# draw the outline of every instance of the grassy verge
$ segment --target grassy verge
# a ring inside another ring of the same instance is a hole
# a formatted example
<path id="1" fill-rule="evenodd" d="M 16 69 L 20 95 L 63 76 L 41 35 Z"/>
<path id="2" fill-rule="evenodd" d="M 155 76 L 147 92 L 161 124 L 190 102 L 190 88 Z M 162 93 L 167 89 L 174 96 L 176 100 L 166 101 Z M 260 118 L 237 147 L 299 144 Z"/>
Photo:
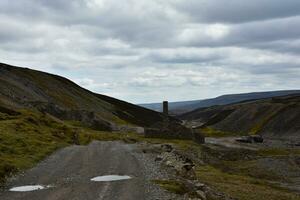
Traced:
<path id="1" fill-rule="evenodd" d="M 60 148 L 72 143 L 72 130 L 66 126 L 50 118 L 49 116 L 27 111 L 22 111 L 20 115 L 12 116 L 2 114 L 0 122 L 0 181 L 3 182 L 6 176 L 16 172 L 22 169 L 28 168 L 45 157 L 45 156 L 59 148 Z"/>
<path id="2" fill-rule="evenodd" d="M 48 115 L 26 110 L 22 110 L 19 114 L 14 116 L 2 113 L 0 113 L 0 184 L 5 183 L 5 178 L 22 170 L 30 168 L 56 150 L 63 147 L 74 144 L 87 144 L 93 140 L 109 141 L 116 140 L 123 140 L 127 142 L 138 140 L 140 136 L 136 135 L 132 133 L 124 134 L 107 132 L 95 131 L 82 126 L 78 123 L 63 122 Z"/>
<path id="3" fill-rule="evenodd" d="M 215 189 L 223 192 L 234 198 L 241 200 L 262 200 L 260 199 L 269 200 L 299 200 L 300 196 L 278 187 L 267 182 L 263 180 L 254 178 L 248 176 L 232 174 L 226 173 L 220 170 L 209 165 L 205 165 L 207 166 L 202 166 L 197 168 L 197 175 L 200 180 Z"/>
<path id="4" fill-rule="evenodd" d="M 182 195 L 188 192 L 188 190 L 184 184 L 182 182 L 174 180 L 153 180 L 153 182 L 166 190 L 172 193 L 178 194 Z"/>

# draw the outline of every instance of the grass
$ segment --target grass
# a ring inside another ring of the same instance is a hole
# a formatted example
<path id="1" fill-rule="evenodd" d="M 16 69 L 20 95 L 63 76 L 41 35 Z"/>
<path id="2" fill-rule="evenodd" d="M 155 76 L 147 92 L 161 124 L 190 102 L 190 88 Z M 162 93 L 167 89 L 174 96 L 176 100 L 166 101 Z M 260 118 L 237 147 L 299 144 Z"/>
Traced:
<path id="1" fill-rule="evenodd" d="M 265 148 L 267 149 L 262 149 L 258 150 L 258 154 L 261 156 L 266 157 L 278 157 L 285 156 L 296 155 L 300 155 L 300 149 L 298 148 Z"/>
<path id="2" fill-rule="evenodd" d="M 274 111 L 270 113 L 266 116 L 260 121 L 251 128 L 253 129 L 251 129 L 249 134 L 251 135 L 255 135 L 259 133 L 268 122 L 280 111 Z"/>
<path id="3" fill-rule="evenodd" d="M 89 143 L 93 140 L 109 141 L 116 140 L 122 140 L 126 142 L 130 142 L 140 140 L 140 136 L 133 133 L 127 133 L 125 134 L 97 131 L 81 126 L 80 123 L 72 122 L 63 122 L 48 115 L 26 110 L 22 110 L 20 115 L 12 116 L 6 114 L 0 113 L 0 183 L 4 183 L 6 178 L 7 177 L 22 170 L 32 167 L 37 163 L 56 150 L 63 147 L 74 144 L 81 144 L 85 145 Z"/>
<path id="4" fill-rule="evenodd" d="M 261 180 L 270 181 L 285 181 L 285 177 L 283 177 L 267 168 L 262 167 L 258 164 L 257 160 L 250 160 L 248 161 L 245 160 L 241 161 L 223 161 L 219 163 L 219 164 L 214 167 L 216 167 L 222 171 L 229 174 L 234 174 L 244 176 L 248 176 L 253 178 L 257 178 Z"/>
<path id="5" fill-rule="evenodd" d="M 94 140 L 107 141 L 121 140 L 128 143 L 139 141 L 143 141 L 151 143 L 172 143 L 184 146 L 186 143 L 179 140 L 174 140 L 156 139 L 144 138 L 141 134 L 97 131 L 96 131 L 83 126 L 80 122 L 72 121 L 61 121 L 49 115 L 27 110 L 22 110 L 19 115 L 13 116 L 6 114 L 0 112 L 0 183 L 5 182 L 5 178 L 22 170 L 32 167 L 37 163 L 56 150 L 63 147 L 74 144 L 80 144 L 85 145 Z"/>
<path id="6" fill-rule="evenodd" d="M 206 137 L 218 137 L 235 136 L 239 136 L 243 134 L 241 133 L 236 133 L 223 131 L 214 129 L 215 128 L 209 127 L 203 127 L 205 128 L 200 128 L 199 131 Z"/>
<path id="7" fill-rule="evenodd" d="M 198 145 L 192 141 L 184 140 L 173 140 L 154 138 L 145 138 L 141 135 L 133 133 L 120 133 L 96 131 L 83 126 L 79 123 L 74 121 L 64 122 L 47 115 L 27 110 L 22 110 L 19 115 L 13 116 L 6 114 L 0 112 L 0 182 L 4 183 L 5 177 L 31 167 L 56 150 L 63 147 L 76 143 L 85 145 L 89 143 L 93 140 L 110 141 L 115 140 L 122 140 L 126 142 L 132 142 L 141 141 L 155 144 L 168 143 L 172 143 L 180 150 L 191 153 L 208 163 L 204 166 L 198 166 L 196 172 L 200 181 L 237 199 L 246 200 L 254 199 L 278 200 L 289 199 L 293 200 L 300 199 L 299 195 L 294 194 L 273 184 L 270 184 L 269 180 L 277 180 L 277 177 L 271 174 L 267 170 L 263 170 L 256 166 L 256 158 L 296 155 L 300 155 L 300 150 L 282 149 L 262 149 L 255 152 L 251 152 L 238 150 L 224 151 L 217 148 L 210 148 L 204 145 Z M 188 193 L 187 189 L 184 184 L 176 180 L 152 180 L 157 184 L 169 191 L 178 194 L 183 194 Z M 256 156 L 255 160 L 242 160 L 246 155 Z M 204 158 L 214 158 L 214 164 Z"/>
<path id="8" fill-rule="evenodd" d="M 71 139 L 72 133 L 71 129 L 53 120 L 46 115 L 38 114 L 33 112 L 23 111 L 20 115 L 11 117 L 13 116 L 2 117 L 0 121 L 0 181 L 3 182 L 6 176 L 16 172 L 33 166 L 33 164 L 39 161 L 49 154 L 57 149 L 72 143 Z"/>
<path id="9" fill-rule="evenodd" d="M 247 176 L 226 173 L 220 170 L 209 165 L 205 165 L 207 166 L 202 166 L 197 168 L 196 172 L 199 180 L 209 185 L 216 190 L 221 191 L 225 193 L 234 198 L 241 200 L 262 200 L 260 199 L 269 200 L 299 200 L 300 196 L 296 194 L 290 192 L 284 189 L 280 188 L 265 181 Z"/>
<path id="10" fill-rule="evenodd" d="M 153 182 L 166 190 L 172 193 L 178 194 L 182 195 L 187 193 L 189 192 L 185 185 L 182 182 L 174 180 L 153 180 Z"/>

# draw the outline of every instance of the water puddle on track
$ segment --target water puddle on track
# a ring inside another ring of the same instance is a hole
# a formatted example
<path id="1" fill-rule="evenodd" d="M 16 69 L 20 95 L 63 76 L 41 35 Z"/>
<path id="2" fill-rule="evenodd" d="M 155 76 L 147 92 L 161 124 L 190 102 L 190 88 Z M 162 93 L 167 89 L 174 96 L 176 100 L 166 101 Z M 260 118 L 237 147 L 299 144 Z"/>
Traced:
<path id="1" fill-rule="evenodd" d="M 127 180 L 133 178 L 131 177 L 126 175 L 120 176 L 122 175 L 107 175 L 105 176 L 98 176 L 91 179 L 91 181 L 100 182 L 118 181 L 123 180 Z"/>
<path id="2" fill-rule="evenodd" d="M 89 180 L 96 182 L 103 182 L 118 181 L 132 179 L 132 177 L 125 175 L 107 175 L 103 176 L 98 176 L 91 179 Z M 10 188 L 9 191 L 14 192 L 28 192 L 40 190 L 47 189 L 54 186 L 48 185 L 49 186 L 37 185 L 27 185 L 25 186 L 21 186 Z"/>
<path id="3" fill-rule="evenodd" d="M 14 187 L 10 189 L 9 190 L 9 191 L 14 192 L 29 192 L 39 190 L 50 188 L 51 186 L 34 185 L 33 185 L 26 185 L 28 186 L 24 186 Z"/>

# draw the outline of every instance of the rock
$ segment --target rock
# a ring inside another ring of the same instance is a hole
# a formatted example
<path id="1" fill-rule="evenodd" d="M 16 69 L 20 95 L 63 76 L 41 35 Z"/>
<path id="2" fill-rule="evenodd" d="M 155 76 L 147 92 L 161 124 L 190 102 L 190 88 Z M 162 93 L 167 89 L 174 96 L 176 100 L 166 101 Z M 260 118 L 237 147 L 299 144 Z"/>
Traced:
<path id="1" fill-rule="evenodd" d="M 194 179 L 196 178 L 196 174 L 194 169 L 194 165 L 188 164 L 184 164 L 182 167 L 180 172 L 181 176 L 182 176 L 188 179 Z"/>
<path id="2" fill-rule="evenodd" d="M 127 137 L 123 139 L 124 142 L 130 144 L 138 143 L 137 142 L 137 140 L 133 138 L 131 138 Z"/>
<path id="3" fill-rule="evenodd" d="M 262 136 L 258 135 L 252 135 L 250 136 L 244 136 L 235 140 L 238 142 L 245 143 L 262 143 L 263 141 L 263 140 Z"/>
<path id="4" fill-rule="evenodd" d="M 156 155 L 155 161 L 157 162 L 158 161 L 162 161 L 163 159 L 162 155 L 158 155 L 157 157 Z"/>
<path id="5" fill-rule="evenodd" d="M 205 186 L 205 184 L 201 183 L 199 183 L 199 182 L 195 184 L 195 188 L 198 190 L 203 190 Z"/>
<path id="6" fill-rule="evenodd" d="M 166 161 L 166 165 L 170 167 L 173 167 L 174 165 L 171 161 L 167 160 L 169 161 Z"/>
<path id="7" fill-rule="evenodd" d="M 200 133 L 193 131 L 193 139 L 196 143 L 200 144 L 204 144 L 205 142 L 205 137 Z"/>
<path id="8" fill-rule="evenodd" d="M 173 148 L 172 145 L 168 144 L 162 144 L 161 147 L 162 151 L 167 152 L 172 152 Z"/>
<path id="9" fill-rule="evenodd" d="M 263 143 L 263 141 L 264 141 L 262 136 L 260 135 L 253 135 L 249 137 L 253 137 L 252 138 L 255 143 Z"/>
<path id="10" fill-rule="evenodd" d="M 198 197 L 202 200 L 206 200 L 207 198 L 205 192 L 201 191 L 202 190 L 197 190 L 196 193 Z"/>
<path id="11" fill-rule="evenodd" d="M 242 136 L 244 137 L 241 137 L 235 140 L 238 142 L 245 143 L 252 143 L 253 141 L 251 137 L 247 136 Z"/>
<path id="12" fill-rule="evenodd" d="M 183 165 L 183 168 L 187 171 L 189 171 L 193 169 L 194 165 L 192 164 L 187 163 Z"/>

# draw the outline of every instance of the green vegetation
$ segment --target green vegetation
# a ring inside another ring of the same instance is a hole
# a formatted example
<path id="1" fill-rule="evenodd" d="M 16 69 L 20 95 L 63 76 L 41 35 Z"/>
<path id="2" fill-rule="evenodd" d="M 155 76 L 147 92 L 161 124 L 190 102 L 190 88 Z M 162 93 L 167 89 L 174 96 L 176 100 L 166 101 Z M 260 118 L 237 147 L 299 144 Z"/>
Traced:
<path id="1" fill-rule="evenodd" d="M 30 167 L 35 163 L 44 158 L 45 156 L 59 148 L 72 143 L 72 131 L 67 127 L 62 124 L 55 121 L 48 116 L 27 111 L 22 111 L 21 115 L 13 116 L 9 116 L 1 115 L 0 128 L 0 181 L 4 181 L 5 176 L 23 169 Z"/>
<path id="2" fill-rule="evenodd" d="M 182 195 L 186 193 L 188 193 L 188 189 L 186 187 L 182 182 L 175 180 L 153 180 L 154 183 L 159 185 L 159 186 L 172 193 L 180 194 Z"/>
<path id="3" fill-rule="evenodd" d="M 206 137 L 218 137 L 235 136 L 239 136 L 243 134 L 241 133 L 225 132 L 226 131 L 217 130 L 211 127 L 205 127 L 198 130 Z"/>
<path id="4" fill-rule="evenodd" d="M 154 138 L 145 138 L 141 135 L 133 133 L 124 133 L 96 131 L 83 126 L 80 122 L 72 121 L 62 121 L 55 118 L 50 115 L 32 111 L 22 110 L 19 114 L 11 115 L 0 112 L 0 182 L 4 182 L 6 177 L 20 171 L 31 167 L 59 148 L 74 144 L 87 144 L 94 140 L 106 141 L 119 140 L 130 143 L 140 141 L 146 142 L 154 144 L 169 143 L 173 144 L 180 150 L 206 163 L 205 165 L 201 165 L 194 160 L 197 167 L 196 172 L 199 180 L 207 184 L 213 188 L 237 199 L 244 200 L 266 199 L 267 200 L 282 200 L 289 199 L 293 200 L 300 199 L 300 196 L 280 187 L 271 181 L 284 181 L 283 177 L 278 176 L 267 169 L 260 166 L 257 161 L 262 158 L 273 158 L 291 156 L 300 154 L 300 149 L 288 149 L 272 148 L 261 149 L 257 151 L 236 149 L 231 149 L 214 145 L 200 145 L 188 140 L 174 140 Z M 177 180 L 154 180 L 152 181 L 168 191 L 178 194 L 183 194 L 190 193 L 184 184 Z M 219 132 L 209 128 L 205 129 L 212 135 Z"/>
<path id="5" fill-rule="evenodd" d="M 230 174 L 222 171 L 209 165 L 204 166 L 197 167 L 197 175 L 200 180 L 205 183 L 209 185 L 217 190 L 225 193 L 234 198 L 241 200 L 262 200 L 260 199 L 269 200 L 299 200 L 300 196 L 292 193 L 284 189 L 278 187 L 270 183 L 263 180 L 250 177 L 249 176 L 241 175 Z"/>
<path id="6" fill-rule="evenodd" d="M 249 134 L 251 135 L 255 135 L 259 133 L 266 124 L 278 113 L 280 112 L 277 110 L 275 111 L 274 111 L 270 113 L 261 120 L 256 124 L 254 124 L 256 125 L 251 128 L 253 129 L 251 129 Z"/>
<path id="7" fill-rule="evenodd" d="M 275 157 L 273 156 L 278 157 L 283 156 L 296 155 L 300 155 L 300 149 L 298 148 L 288 149 L 290 148 L 267 148 L 265 149 L 260 149 L 258 152 L 259 155 L 261 156 L 268 157 L 270 156 Z"/>
<path id="8" fill-rule="evenodd" d="M 19 115 L 11 116 L 0 112 L 0 183 L 5 181 L 5 177 L 6 177 L 19 171 L 29 168 L 56 150 L 63 147 L 74 144 L 87 144 L 93 140 L 109 141 L 116 140 L 122 140 L 126 142 L 138 141 L 141 136 L 131 133 L 122 134 L 118 133 L 105 132 L 97 131 L 83 127 L 77 122 L 63 122 L 49 115 L 31 111 L 22 110 Z"/>
<path id="9" fill-rule="evenodd" d="M 219 165 L 214 165 L 214 166 L 222 171 L 227 173 L 230 174 L 234 174 L 243 176 L 247 176 L 258 179 L 268 181 L 283 181 L 285 178 L 268 168 L 261 167 L 258 162 L 257 160 L 248 160 L 250 161 L 244 160 L 239 160 L 237 161 L 223 161 L 218 164 Z"/>

